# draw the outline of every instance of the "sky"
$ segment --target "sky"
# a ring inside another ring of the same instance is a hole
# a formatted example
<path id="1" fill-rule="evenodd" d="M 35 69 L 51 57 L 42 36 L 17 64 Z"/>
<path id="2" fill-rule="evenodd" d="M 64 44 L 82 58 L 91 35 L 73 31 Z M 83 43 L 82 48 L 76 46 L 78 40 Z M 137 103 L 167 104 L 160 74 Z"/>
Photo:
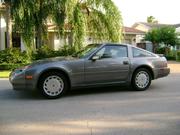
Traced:
<path id="1" fill-rule="evenodd" d="M 124 26 L 131 26 L 136 22 L 146 22 L 147 18 L 147 16 L 154 16 L 159 23 L 168 24 L 175 24 L 180 23 L 180 0 L 113 0 L 114 2 L 121 12 L 121 14 L 123 18 L 123 22 Z"/>

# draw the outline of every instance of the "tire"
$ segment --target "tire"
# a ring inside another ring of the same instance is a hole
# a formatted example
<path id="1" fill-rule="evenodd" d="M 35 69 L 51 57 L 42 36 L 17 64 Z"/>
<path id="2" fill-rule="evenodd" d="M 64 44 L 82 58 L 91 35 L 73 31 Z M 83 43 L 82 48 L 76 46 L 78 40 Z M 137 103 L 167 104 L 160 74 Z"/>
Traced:
<path id="1" fill-rule="evenodd" d="M 49 99 L 55 99 L 61 97 L 66 92 L 68 88 L 68 84 L 67 79 L 62 73 L 56 72 L 47 72 L 49 73 L 45 73 L 43 76 L 42 75 L 38 85 L 39 87 L 39 89 L 43 96 Z"/>
<path id="2" fill-rule="evenodd" d="M 133 75 L 132 80 L 132 85 L 135 90 L 142 91 L 148 89 L 151 83 L 152 77 L 148 69 L 144 68 L 139 68 L 141 69 L 137 69 Z"/>

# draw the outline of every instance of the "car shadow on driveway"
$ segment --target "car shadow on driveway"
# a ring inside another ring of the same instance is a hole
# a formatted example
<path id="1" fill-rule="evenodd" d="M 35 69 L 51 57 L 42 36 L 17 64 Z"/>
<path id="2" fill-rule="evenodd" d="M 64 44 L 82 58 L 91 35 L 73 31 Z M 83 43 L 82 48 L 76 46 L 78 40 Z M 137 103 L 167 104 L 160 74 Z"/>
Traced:
<path id="1" fill-rule="evenodd" d="M 59 99 L 63 98 L 67 98 L 78 96 L 87 96 L 91 95 L 94 96 L 98 94 L 111 94 L 115 93 L 132 92 L 136 92 L 136 91 L 129 87 L 125 86 L 111 86 L 106 87 L 90 88 L 81 88 L 73 90 L 68 91 L 64 96 Z M 8 99 L 17 100 L 21 99 L 24 100 L 33 100 L 31 99 L 40 100 L 47 100 L 42 96 L 41 96 L 40 92 L 36 91 L 15 91 L 11 89 L 2 89 L 4 90 L 0 90 L 0 100 L 10 100 Z"/>
<path id="2" fill-rule="evenodd" d="M 42 99 L 44 98 L 37 93 L 39 92 L 33 91 L 15 91 L 11 89 L 2 89 L 4 90 L 0 90 L 0 100 L 4 100 L 2 101 L 9 100 L 20 100 L 20 99 L 24 100 L 28 99 L 26 100 L 33 99 Z"/>
<path id="3" fill-rule="evenodd" d="M 100 87 L 94 88 L 96 87 L 88 88 L 81 88 L 69 91 L 66 93 L 65 97 L 79 96 L 83 95 L 87 96 L 85 95 L 93 95 L 102 94 L 117 93 L 128 92 L 132 92 L 136 91 L 131 88 L 126 86 L 108 86 L 106 87 Z"/>

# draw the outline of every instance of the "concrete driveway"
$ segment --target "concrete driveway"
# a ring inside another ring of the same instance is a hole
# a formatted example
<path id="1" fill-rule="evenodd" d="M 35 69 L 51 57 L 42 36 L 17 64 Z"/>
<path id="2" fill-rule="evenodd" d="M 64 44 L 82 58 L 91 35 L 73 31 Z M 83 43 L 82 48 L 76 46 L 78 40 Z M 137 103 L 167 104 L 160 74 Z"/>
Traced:
<path id="1" fill-rule="evenodd" d="M 13 91 L 8 81 L 9 80 L 0 80 L 0 135 L 180 135 L 180 79 L 179 64 L 175 62 L 170 62 L 169 67 L 176 66 L 177 69 L 170 69 L 173 73 L 167 77 L 153 81 L 151 87 L 146 91 L 137 92 L 124 87 L 110 87 L 94 89 L 83 89 L 70 92 L 63 98 L 55 100 L 48 100 L 44 99 L 35 92 L 26 91 L 24 92 Z"/>
<path id="2" fill-rule="evenodd" d="M 180 73 L 180 62 L 172 61 L 168 61 L 168 66 L 170 67 L 171 71 L 171 73 Z"/>

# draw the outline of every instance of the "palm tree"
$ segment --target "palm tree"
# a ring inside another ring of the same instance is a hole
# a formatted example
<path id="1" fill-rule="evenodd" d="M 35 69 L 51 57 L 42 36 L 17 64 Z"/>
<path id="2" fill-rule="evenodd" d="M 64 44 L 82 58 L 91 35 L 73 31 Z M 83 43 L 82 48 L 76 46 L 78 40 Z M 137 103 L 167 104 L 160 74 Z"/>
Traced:
<path id="1" fill-rule="evenodd" d="M 147 18 L 147 22 L 150 23 L 158 23 L 158 22 L 155 18 L 154 16 L 148 16 Z"/>
<path id="2" fill-rule="evenodd" d="M 117 8 L 111 0 L 14 0 L 14 3 L 12 7 L 13 12 L 13 19 L 15 23 L 15 27 L 21 34 L 28 47 L 32 46 L 32 42 L 35 36 L 37 39 L 38 46 L 42 45 L 44 40 L 43 39 L 47 37 L 47 23 L 48 19 L 57 25 L 59 35 L 64 38 L 65 34 L 66 26 L 69 25 L 68 29 L 71 33 L 72 37 L 72 46 L 74 46 L 75 50 L 79 50 L 82 47 L 85 36 L 88 35 L 95 39 L 99 41 L 103 40 L 116 42 L 120 41 L 122 36 L 122 20 L 121 15 Z"/>

